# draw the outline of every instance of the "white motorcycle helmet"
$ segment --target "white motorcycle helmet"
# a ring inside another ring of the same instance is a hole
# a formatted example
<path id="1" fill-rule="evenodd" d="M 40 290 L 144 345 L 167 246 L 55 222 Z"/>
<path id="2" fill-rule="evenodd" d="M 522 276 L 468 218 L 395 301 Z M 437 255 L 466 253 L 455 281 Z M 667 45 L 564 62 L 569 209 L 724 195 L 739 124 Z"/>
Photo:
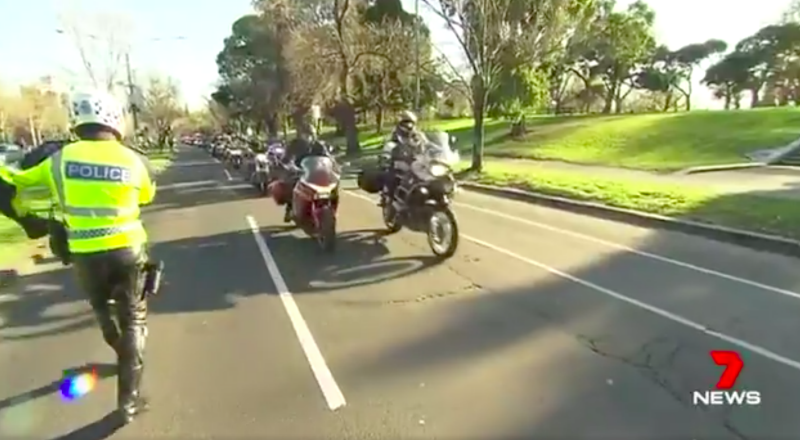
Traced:
<path id="1" fill-rule="evenodd" d="M 122 106 L 117 99 L 107 92 L 97 91 L 81 92 L 73 94 L 70 98 L 69 116 L 70 124 L 73 129 L 87 124 L 96 124 L 111 129 L 120 139 L 124 133 L 125 123 Z"/>

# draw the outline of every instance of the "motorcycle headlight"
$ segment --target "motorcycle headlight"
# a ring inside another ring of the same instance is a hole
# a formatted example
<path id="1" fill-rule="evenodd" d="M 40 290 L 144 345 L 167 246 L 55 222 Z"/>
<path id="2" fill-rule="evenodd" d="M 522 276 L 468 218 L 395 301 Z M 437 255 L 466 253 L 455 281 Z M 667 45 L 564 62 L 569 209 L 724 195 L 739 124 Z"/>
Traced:
<path id="1" fill-rule="evenodd" d="M 435 177 L 441 177 L 447 175 L 450 171 L 448 167 L 442 164 L 434 164 L 430 166 L 429 170 L 431 175 Z"/>

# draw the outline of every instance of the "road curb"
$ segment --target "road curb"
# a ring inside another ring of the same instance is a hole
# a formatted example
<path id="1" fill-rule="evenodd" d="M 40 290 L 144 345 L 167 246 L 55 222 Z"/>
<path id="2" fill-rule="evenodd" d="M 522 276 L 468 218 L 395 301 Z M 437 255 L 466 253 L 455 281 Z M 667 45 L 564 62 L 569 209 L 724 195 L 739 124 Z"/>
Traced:
<path id="1" fill-rule="evenodd" d="M 796 257 L 800 257 L 800 241 L 778 236 L 758 233 L 734 228 L 669 217 L 638 211 L 614 207 L 598 203 L 577 200 L 547 195 L 530 191 L 462 181 L 460 185 L 464 188 L 472 191 L 505 198 L 529 202 L 602 218 L 620 221 L 646 227 L 656 227 L 705 237 L 763 251 Z"/>
<path id="2" fill-rule="evenodd" d="M 737 170 L 754 168 L 767 167 L 769 164 L 765 162 L 747 162 L 745 163 L 737 163 L 717 165 L 692 167 L 681 170 L 675 173 L 675 175 L 685 175 L 724 171 Z"/>

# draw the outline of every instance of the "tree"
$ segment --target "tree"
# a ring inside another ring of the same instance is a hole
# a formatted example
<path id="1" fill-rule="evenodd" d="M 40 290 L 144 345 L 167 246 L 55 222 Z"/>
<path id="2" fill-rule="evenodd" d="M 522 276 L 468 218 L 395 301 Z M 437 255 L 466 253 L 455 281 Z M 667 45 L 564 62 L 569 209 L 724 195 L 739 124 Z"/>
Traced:
<path id="1" fill-rule="evenodd" d="M 376 130 L 381 133 L 386 113 L 413 107 L 416 90 L 415 54 L 419 52 L 420 70 L 420 107 L 431 104 L 440 85 L 436 62 L 432 57 L 429 31 L 419 18 L 404 11 L 398 0 L 388 0 L 384 2 L 376 2 L 363 10 L 363 19 L 372 29 L 372 36 L 381 50 L 390 56 L 374 56 L 355 75 L 354 82 L 357 107 L 364 112 L 374 111 Z M 419 48 L 414 50 L 416 26 L 420 30 Z"/>
<path id="2" fill-rule="evenodd" d="M 584 82 L 593 77 L 599 78 L 603 86 L 604 102 L 603 113 L 610 113 L 615 109 L 617 113 L 621 113 L 624 100 L 636 88 L 636 80 L 652 59 L 657 48 L 653 30 L 655 12 L 643 1 L 636 1 L 623 11 L 613 11 L 614 2 L 606 3 L 592 28 L 593 38 L 588 41 L 581 59 L 581 63 L 587 73 L 584 77 Z"/>
<path id="3" fill-rule="evenodd" d="M 466 78 L 454 68 L 455 73 L 469 86 L 473 117 L 475 121 L 473 136 L 472 169 L 479 172 L 483 167 L 484 131 L 485 118 L 490 95 L 500 84 L 502 71 L 514 72 L 513 67 L 525 65 L 535 68 L 545 65 L 563 51 L 565 40 L 590 2 L 578 0 L 570 1 L 544 0 L 439 0 L 435 5 L 433 0 L 423 0 L 434 13 L 443 19 L 461 47 L 467 59 L 470 77 Z"/>
<path id="4" fill-rule="evenodd" d="M 741 96 L 742 91 L 746 88 L 749 81 L 749 70 L 751 63 L 750 58 L 745 54 L 738 52 L 732 52 L 706 70 L 705 76 L 701 82 L 711 88 L 716 98 L 724 100 L 724 106 L 726 110 L 733 106 L 737 109 L 740 108 Z"/>
<path id="5" fill-rule="evenodd" d="M 672 66 L 672 86 L 682 94 L 685 100 L 685 111 L 691 110 L 692 78 L 695 68 L 703 61 L 715 54 L 724 52 L 727 48 L 727 43 L 717 39 L 711 39 L 701 43 L 689 44 L 669 54 L 667 58 L 666 62 Z"/>
<path id="6" fill-rule="evenodd" d="M 635 83 L 638 88 L 662 94 L 665 98 L 663 111 L 667 111 L 674 102 L 674 91 L 678 92 L 684 99 L 684 106 L 686 111 L 691 110 L 692 81 L 695 68 L 703 61 L 713 55 L 726 51 L 727 45 L 724 41 L 712 39 L 702 43 L 689 44 L 675 51 L 670 51 L 664 46 L 658 47 L 653 54 L 650 63 L 638 73 Z"/>
<path id="7" fill-rule="evenodd" d="M 765 26 L 753 35 L 744 39 L 737 44 L 734 50 L 740 54 L 742 63 L 741 67 L 746 68 L 748 79 L 745 88 L 751 92 L 751 108 L 759 105 L 760 93 L 766 84 L 771 81 L 777 86 L 781 81 L 781 73 L 790 65 L 797 62 L 797 58 L 800 53 L 800 24 L 791 22 L 786 24 Z"/>
<path id="8" fill-rule="evenodd" d="M 155 130 L 158 137 L 158 143 L 161 149 L 166 145 L 167 136 L 172 129 L 174 124 L 180 117 L 184 116 L 185 112 L 181 106 L 180 99 L 179 88 L 174 79 L 157 75 L 151 75 L 148 80 L 144 89 L 144 105 L 141 113 L 143 121 L 150 127 Z"/>
<path id="9" fill-rule="evenodd" d="M 89 13 L 85 11 L 75 10 L 61 14 L 59 18 L 62 27 L 58 32 L 67 35 L 72 41 L 80 57 L 84 72 L 94 87 L 111 91 L 123 79 L 124 65 L 124 59 L 130 48 L 129 40 L 130 28 L 128 20 L 118 14 L 106 13 Z"/>

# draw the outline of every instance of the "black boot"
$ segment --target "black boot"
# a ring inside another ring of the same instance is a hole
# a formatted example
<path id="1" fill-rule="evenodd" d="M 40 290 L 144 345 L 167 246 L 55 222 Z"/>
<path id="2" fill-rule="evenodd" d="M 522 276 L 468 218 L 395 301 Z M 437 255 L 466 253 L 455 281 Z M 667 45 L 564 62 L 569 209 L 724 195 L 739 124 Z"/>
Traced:
<path id="1" fill-rule="evenodd" d="M 141 394 L 141 384 L 143 373 L 143 365 L 136 368 L 119 368 L 118 377 L 118 410 L 123 424 L 131 423 L 138 415 L 149 409 L 149 401 Z"/>
<path id="2" fill-rule="evenodd" d="M 141 385 L 144 369 L 144 353 L 147 335 L 147 328 L 143 319 L 123 334 L 119 345 L 121 354 L 118 364 L 117 392 L 118 398 L 118 411 L 124 424 L 130 423 L 138 415 L 148 409 L 148 400 L 142 396 Z"/>
<path id="3" fill-rule="evenodd" d="M 284 222 L 288 223 L 292 221 L 292 208 L 291 204 L 287 204 L 286 207 L 284 217 Z"/>

